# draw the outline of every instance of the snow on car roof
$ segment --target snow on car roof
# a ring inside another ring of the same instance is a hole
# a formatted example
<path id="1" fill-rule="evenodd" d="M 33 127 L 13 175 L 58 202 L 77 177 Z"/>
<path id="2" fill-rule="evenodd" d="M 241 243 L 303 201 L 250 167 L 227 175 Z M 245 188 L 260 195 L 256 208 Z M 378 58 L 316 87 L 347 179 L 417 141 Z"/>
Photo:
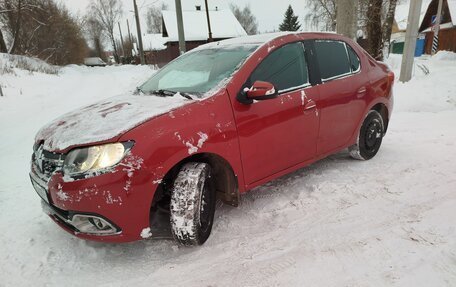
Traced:
<path id="1" fill-rule="evenodd" d="M 192 50 L 193 51 L 197 50 L 202 49 L 214 48 L 220 46 L 228 46 L 251 45 L 255 45 L 261 46 L 278 38 L 283 36 L 292 35 L 310 34 L 314 35 L 323 34 L 337 35 L 335 32 L 276 32 L 272 33 L 269 33 L 253 35 L 228 39 L 210 43 L 202 45 Z"/>

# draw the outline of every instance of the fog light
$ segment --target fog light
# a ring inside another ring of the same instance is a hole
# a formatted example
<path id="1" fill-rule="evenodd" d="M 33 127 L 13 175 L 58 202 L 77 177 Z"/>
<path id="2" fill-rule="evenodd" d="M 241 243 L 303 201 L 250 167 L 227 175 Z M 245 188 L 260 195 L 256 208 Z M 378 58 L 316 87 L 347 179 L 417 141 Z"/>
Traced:
<path id="1" fill-rule="evenodd" d="M 76 229 L 82 233 L 101 235 L 111 235 L 115 234 L 119 232 L 117 228 L 116 228 L 110 223 L 106 220 L 97 216 L 76 214 L 72 217 L 71 223 Z"/>
<path id="2" fill-rule="evenodd" d="M 107 222 L 99 218 L 89 218 L 89 222 L 93 224 L 94 226 L 100 230 L 106 230 L 110 228 L 109 224 L 107 224 Z"/>

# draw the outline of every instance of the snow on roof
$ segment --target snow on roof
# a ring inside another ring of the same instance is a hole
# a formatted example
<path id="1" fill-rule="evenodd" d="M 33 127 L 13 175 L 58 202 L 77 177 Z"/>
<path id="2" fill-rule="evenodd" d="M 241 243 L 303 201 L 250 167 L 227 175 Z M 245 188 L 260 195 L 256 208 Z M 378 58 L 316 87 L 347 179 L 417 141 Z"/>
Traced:
<path id="1" fill-rule="evenodd" d="M 456 0 L 447 0 L 448 6 L 450 13 L 453 25 L 455 25 L 456 27 Z"/>
<path id="2" fill-rule="evenodd" d="M 247 34 L 230 10 L 219 10 L 217 11 L 210 11 L 210 18 L 212 34 L 214 39 L 227 38 L 246 36 Z M 206 15 L 206 11 L 198 11 L 183 11 L 183 16 L 185 36 L 186 41 L 193 41 L 208 40 L 208 28 Z M 164 23 L 168 36 L 168 41 L 175 42 L 173 41 L 178 41 L 178 33 L 176 17 L 176 11 L 162 11 Z"/>
<path id="3" fill-rule="evenodd" d="M 410 3 L 410 0 L 405 0 L 396 6 L 395 19 L 399 29 L 400 31 L 406 30 L 407 26 Z M 419 23 L 421 24 L 423 20 L 429 5 L 432 1 L 433 0 L 424 0 L 422 3 Z M 450 0 L 448 1 L 452 1 L 454 0 Z"/>
<path id="4" fill-rule="evenodd" d="M 406 30 L 407 26 L 409 8 L 410 0 L 405 0 L 405 1 L 397 5 L 396 10 L 395 19 L 398 26 L 399 30 Z M 447 0 L 448 5 L 453 24 L 456 25 L 456 0 Z M 422 4 L 421 10 L 420 21 L 420 26 L 428 9 L 428 8 L 432 1 L 433 0 L 424 0 Z"/>
<path id="5" fill-rule="evenodd" d="M 453 23 L 449 22 L 447 23 L 441 24 L 439 29 L 442 30 L 453 28 Z M 421 33 L 425 33 L 430 32 L 432 31 L 432 27 L 428 27 L 428 28 L 422 31 Z"/>
<path id="6" fill-rule="evenodd" d="M 166 45 L 165 44 L 169 41 L 169 37 L 163 37 L 161 33 L 159 34 L 144 34 L 143 37 L 143 46 L 145 51 L 150 51 L 154 50 L 154 51 L 158 50 L 162 50 L 166 49 Z"/>

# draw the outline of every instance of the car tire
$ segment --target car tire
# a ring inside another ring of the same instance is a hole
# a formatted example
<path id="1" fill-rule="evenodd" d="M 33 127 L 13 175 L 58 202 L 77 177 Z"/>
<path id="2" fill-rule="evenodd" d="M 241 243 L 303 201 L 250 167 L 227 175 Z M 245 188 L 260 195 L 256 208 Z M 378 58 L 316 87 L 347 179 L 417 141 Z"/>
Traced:
<path id="1" fill-rule="evenodd" d="M 216 195 L 213 181 L 211 178 L 211 168 L 209 164 L 205 163 L 192 162 L 183 165 L 174 181 L 173 187 L 171 192 L 170 215 L 171 229 L 174 239 L 180 244 L 189 246 L 202 245 L 208 238 L 211 232 L 213 223 L 216 201 Z"/>
<path id="2" fill-rule="evenodd" d="M 385 131 L 383 118 L 379 112 L 375 110 L 371 110 L 367 115 L 361 127 L 356 144 L 349 147 L 349 152 L 351 156 L 355 159 L 360 160 L 368 160 L 374 157 L 378 152 L 380 148 Z"/>

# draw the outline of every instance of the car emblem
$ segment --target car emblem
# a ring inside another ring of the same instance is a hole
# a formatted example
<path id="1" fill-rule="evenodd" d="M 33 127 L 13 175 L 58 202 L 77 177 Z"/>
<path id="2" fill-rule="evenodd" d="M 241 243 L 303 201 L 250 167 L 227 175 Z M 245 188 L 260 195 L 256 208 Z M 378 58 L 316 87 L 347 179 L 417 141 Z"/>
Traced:
<path id="1" fill-rule="evenodd" d="M 36 165 L 41 173 L 43 173 L 43 156 L 42 158 L 43 152 L 43 147 L 42 145 L 36 150 L 35 155 L 35 161 Z"/>

